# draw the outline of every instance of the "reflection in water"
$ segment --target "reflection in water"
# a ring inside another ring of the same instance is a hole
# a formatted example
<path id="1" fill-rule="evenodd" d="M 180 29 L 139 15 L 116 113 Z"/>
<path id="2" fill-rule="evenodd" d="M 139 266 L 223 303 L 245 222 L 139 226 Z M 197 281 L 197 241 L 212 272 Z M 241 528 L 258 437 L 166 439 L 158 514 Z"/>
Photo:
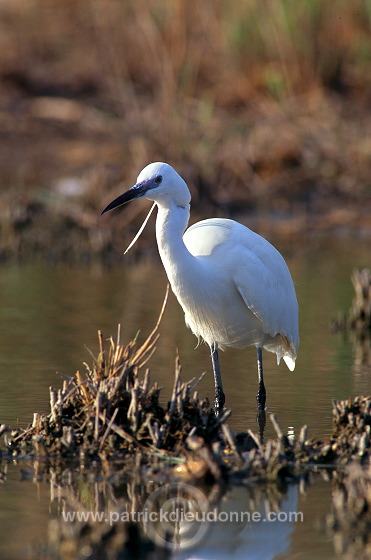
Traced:
<path id="1" fill-rule="evenodd" d="M 92 543 L 98 546 L 103 537 L 113 553 L 119 546 L 121 551 L 128 537 L 131 546 L 137 551 L 135 557 L 145 560 L 145 553 L 153 549 L 154 544 L 147 539 L 138 552 L 138 530 L 144 531 L 143 521 L 139 521 L 135 526 L 129 523 L 127 513 L 142 512 L 148 498 L 159 487 L 150 482 L 146 488 L 135 475 L 135 467 L 125 476 L 110 477 L 110 481 L 93 473 L 78 476 L 71 470 L 52 471 L 45 477 L 42 464 L 22 462 L 18 465 L 9 465 L 0 495 L 0 557 L 9 560 L 20 560 L 40 557 L 35 550 L 45 549 L 46 542 L 55 555 L 51 558 L 69 559 L 81 557 L 74 553 L 77 546 L 86 551 L 91 548 Z M 309 487 L 306 493 L 299 492 L 296 486 L 289 486 L 286 492 L 278 493 L 274 485 L 253 488 L 241 486 L 226 490 L 222 496 L 220 487 L 201 488 L 209 503 L 212 512 L 216 506 L 218 512 L 259 512 L 265 516 L 266 505 L 269 511 L 281 511 L 298 513 L 297 519 L 283 517 L 270 534 L 270 522 L 244 520 L 240 524 L 236 518 L 230 525 L 222 516 L 223 521 L 210 523 L 209 529 L 197 548 L 189 549 L 187 553 L 177 552 L 179 557 L 198 557 L 198 551 L 207 558 L 220 557 L 246 557 L 246 546 L 252 552 L 261 549 L 263 560 L 271 549 L 281 553 L 282 560 L 302 556 L 312 559 L 333 557 L 333 544 L 326 534 L 323 525 L 323 519 L 331 509 L 331 484 L 317 479 L 314 485 Z M 72 524 L 62 518 L 66 513 L 75 511 L 90 515 L 83 521 Z M 90 516 L 96 512 L 102 515 L 104 523 Z M 215 549 L 220 549 L 224 555 L 216 556 Z M 163 553 L 156 557 L 150 556 L 151 560 L 165 557 Z M 277 540 L 268 542 L 268 535 Z M 114 530 L 110 530 L 110 520 L 114 525 Z"/>
<path id="2" fill-rule="evenodd" d="M 106 482 L 60 485 L 53 479 L 51 487 L 51 502 L 58 506 L 59 514 L 53 522 L 48 545 L 51 550 L 67 544 L 76 553 L 89 543 L 93 550 L 106 540 L 112 539 L 111 547 L 115 547 L 115 543 L 125 549 L 133 532 L 128 531 L 129 526 L 134 525 L 138 528 L 136 548 L 142 550 L 142 557 L 146 558 L 146 542 L 168 551 L 168 558 L 179 560 L 192 558 L 222 560 L 226 558 L 241 559 L 247 558 L 268 560 L 279 554 L 287 554 L 290 550 L 290 538 L 296 524 L 304 521 L 302 512 L 298 512 L 298 486 L 290 485 L 285 493 L 279 493 L 274 485 L 266 488 L 238 486 L 225 492 L 218 486 L 201 489 L 191 485 L 177 482 L 157 486 L 152 492 L 149 486 L 139 485 L 137 481 L 123 485 L 112 485 Z M 84 522 L 85 530 L 80 531 Z"/>
<path id="3" fill-rule="evenodd" d="M 296 522 L 302 520 L 297 510 L 298 502 L 298 487 L 293 485 L 288 488 L 287 494 L 280 501 L 276 500 L 272 504 L 272 497 L 263 492 L 254 493 L 251 488 L 235 487 L 223 497 L 221 503 L 206 516 L 207 530 L 205 536 L 197 546 L 195 550 L 190 550 L 186 553 L 179 552 L 174 556 L 177 560 L 194 558 L 203 559 L 223 560 L 226 558 L 238 560 L 249 559 L 254 560 L 262 558 L 269 560 L 280 554 L 287 554 L 290 550 L 290 537 Z M 183 544 L 180 540 L 180 551 Z"/>

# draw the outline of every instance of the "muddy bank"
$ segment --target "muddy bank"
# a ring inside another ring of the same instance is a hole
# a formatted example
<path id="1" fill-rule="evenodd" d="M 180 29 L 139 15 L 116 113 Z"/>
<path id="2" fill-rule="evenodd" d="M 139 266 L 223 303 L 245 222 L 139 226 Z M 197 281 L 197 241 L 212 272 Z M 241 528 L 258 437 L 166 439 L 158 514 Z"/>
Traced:
<path id="1" fill-rule="evenodd" d="M 355 457 L 360 464 L 368 462 L 370 454 L 371 397 L 360 397 L 346 401 L 333 402 L 333 434 L 329 441 L 310 440 L 307 426 L 303 426 L 298 437 L 284 434 L 275 415 L 269 415 L 278 438 L 264 442 L 264 425 L 259 434 L 252 432 L 233 434 L 226 421 L 231 412 L 225 410 L 220 416 L 216 415 L 208 400 L 200 398 L 195 388 L 197 380 L 182 382 L 180 378 L 180 364 L 176 359 L 175 378 L 172 398 L 165 409 L 159 403 L 160 390 L 156 383 L 151 386 L 149 369 L 141 376 L 139 370 L 153 346 L 154 340 L 149 338 L 144 346 L 136 350 L 132 343 L 125 347 L 112 343 L 106 364 L 103 352 L 84 377 L 79 372 L 58 391 L 50 390 L 50 415 L 35 414 L 32 424 L 25 429 L 12 429 L 2 426 L 5 443 L 3 458 L 31 458 L 39 460 L 47 467 L 67 465 L 71 462 L 85 470 L 95 461 L 108 466 L 110 462 L 128 460 L 131 465 L 133 455 L 149 468 L 154 457 L 157 466 L 161 461 L 168 476 L 176 476 L 195 482 L 210 480 L 217 482 L 228 481 L 291 481 L 314 469 L 324 467 L 335 470 L 346 465 Z"/>
<path id="2" fill-rule="evenodd" d="M 168 287 L 158 321 L 147 339 L 139 347 L 137 339 L 125 345 L 120 342 L 120 326 L 116 337 L 105 340 L 102 333 L 98 331 L 99 353 L 90 366 L 85 363 L 85 373 L 78 372 L 63 382 L 63 387 L 57 391 L 50 386 L 50 415 L 35 413 L 32 424 L 26 429 L 11 429 L 2 424 L 1 430 L 6 446 L 4 457 L 36 457 L 51 465 L 79 460 L 81 468 L 89 466 L 92 461 L 106 462 L 126 459 L 136 453 L 143 454 L 143 463 L 150 463 L 152 456 L 164 459 L 164 465 L 179 462 L 182 466 L 176 468 L 177 475 L 201 480 L 208 477 L 216 481 L 228 480 L 233 477 L 261 480 L 294 479 L 317 466 L 324 465 L 332 469 L 346 465 L 355 456 L 360 463 L 369 460 L 371 419 L 371 397 L 356 397 L 352 400 L 334 401 L 332 406 L 333 432 L 330 441 L 311 441 L 307 435 L 307 426 L 303 426 L 298 437 L 284 434 L 274 413 L 269 415 L 277 435 L 277 440 L 264 441 L 266 415 L 264 411 L 258 413 L 259 434 L 251 432 L 233 434 L 226 423 L 231 411 L 216 412 L 207 398 L 201 398 L 196 388 L 201 378 L 182 382 L 180 359 L 176 356 L 172 397 L 165 409 L 160 403 L 160 389 L 156 382 L 151 384 L 151 374 L 147 364 L 156 349 L 160 324 L 167 303 Z M 368 348 L 371 329 L 370 299 L 371 277 L 369 269 L 354 270 L 352 277 L 355 294 L 348 315 L 343 315 L 331 325 L 335 330 L 348 330 L 362 347 Z M 186 470 L 189 462 L 200 467 L 191 472 Z"/>
<path id="3" fill-rule="evenodd" d="M 195 139 L 192 150 L 185 154 L 169 154 L 167 150 L 148 150 L 149 154 L 132 162 L 130 154 L 135 148 L 127 149 L 131 138 L 120 139 L 121 122 L 100 123 L 101 131 L 90 131 L 90 109 L 77 101 L 67 101 L 74 107 L 73 116 L 58 121 L 59 111 L 64 112 L 64 99 L 26 99 L 21 104 L 20 115 L 6 115 L 8 134 L 2 129 L 0 136 L 1 169 L 0 210 L 1 220 L 0 259 L 38 259 L 88 262 L 97 259 L 109 262 L 122 261 L 124 251 L 138 229 L 148 204 L 144 202 L 129 206 L 112 216 L 101 218 L 100 213 L 108 201 L 131 186 L 142 167 L 152 160 L 168 160 L 184 176 L 192 192 L 192 221 L 211 216 L 233 217 L 265 236 L 280 238 L 282 246 L 295 247 L 310 235 L 342 234 L 369 235 L 371 202 L 367 191 L 370 152 L 368 142 L 369 117 L 367 113 L 348 114 L 340 98 L 320 96 L 297 100 L 254 116 L 244 115 L 246 132 L 229 134 L 224 128 L 232 125 L 216 114 L 212 141 L 218 145 L 203 161 L 193 157 L 203 151 Z M 152 219 L 134 250 L 138 254 L 151 254 L 154 249 L 154 224 Z M 201 127 L 197 134 L 199 138 L 205 138 Z M 349 141 L 349 134 L 358 139 L 355 143 Z M 51 103 L 54 108 L 50 113 L 46 110 Z"/>

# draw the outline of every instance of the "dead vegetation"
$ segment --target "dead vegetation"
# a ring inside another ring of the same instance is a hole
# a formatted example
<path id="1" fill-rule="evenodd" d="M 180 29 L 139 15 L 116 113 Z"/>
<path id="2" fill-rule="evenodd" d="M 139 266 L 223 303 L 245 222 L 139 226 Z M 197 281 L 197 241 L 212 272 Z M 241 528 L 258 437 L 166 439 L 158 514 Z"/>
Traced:
<path id="1" fill-rule="evenodd" d="M 269 415 L 278 438 L 263 443 L 263 432 L 258 435 L 250 431 L 234 435 L 226 423 L 229 411 L 217 417 L 207 398 L 202 400 L 196 390 L 197 380 L 182 382 L 180 377 L 181 369 L 178 357 L 175 363 L 175 376 L 172 396 L 166 408 L 161 406 L 159 400 L 160 387 L 150 382 L 150 372 L 148 368 L 141 372 L 155 350 L 163 307 L 159 320 L 146 341 L 138 349 L 136 340 L 126 345 L 121 344 L 119 334 L 115 342 L 111 337 L 106 350 L 102 332 L 98 333 L 99 353 L 92 366 L 86 365 L 85 376 L 78 372 L 57 391 L 50 389 L 50 415 L 35 414 L 32 424 L 25 429 L 8 430 L 2 426 L 6 447 L 3 457 L 35 457 L 48 466 L 68 464 L 71 460 L 80 463 L 80 468 L 85 468 L 95 460 L 104 465 L 118 460 L 131 462 L 135 454 L 140 462 L 149 465 L 154 457 L 169 467 L 169 476 L 175 476 L 195 482 L 209 479 L 220 482 L 228 480 L 280 480 L 285 481 L 298 479 L 304 473 L 323 466 L 332 469 L 345 465 L 355 457 L 361 463 L 368 461 L 371 447 L 371 397 L 357 397 L 353 400 L 333 402 L 334 429 L 331 441 L 313 441 L 307 437 L 307 426 L 303 427 L 297 439 L 284 434 L 274 414 Z"/>
<path id="2" fill-rule="evenodd" d="M 349 315 L 349 327 L 357 333 L 361 337 L 370 336 L 371 332 L 371 271 L 368 269 L 354 271 L 351 278 L 355 292 L 355 297 L 352 303 Z"/>
<path id="3" fill-rule="evenodd" d="M 85 376 L 78 372 L 57 391 L 50 387 L 50 415 L 34 414 L 33 424 L 25 430 L 13 431 L 6 445 L 14 456 L 32 454 L 41 455 L 52 464 L 56 461 L 84 458 L 88 461 L 96 460 L 121 459 L 129 453 L 137 451 L 162 453 L 165 457 L 169 452 L 177 456 L 184 446 L 185 438 L 198 435 L 205 444 L 210 444 L 217 439 L 218 430 L 228 413 L 218 420 L 207 399 L 201 400 L 194 389 L 198 382 L 194 379 L 184 384 L 180 379 L 181 367 L 177 358 L 175 366 L 175 379 L 172 397 L 166 410 L 161 407 L 159 401 L 160 390 L 156 383 L 150 384 L 150 370 L 146 369 L 143 376 L 139 373 L 154 351 L 158 335 L 158 323 L 145 342 L 138 349 L 135 340 L 125 346 L 120 343 L 120 328 L 116 341 L 110 339 L 106 351 L 103 335 L 99 332 L 99 354 L 91 367 L 86 364 Z"/>
<path id="4" fill-rule="evenodd" d="M 339 475 L 339 479 L 334 485 L 332 505 L 334 510 L 327 517 L 327 524 L 330 533 L 333 537 L 336 552 L 346 560 L 355 558 L 366 559 L 370 557 L 371 549 L 371 467 L 362 469 L 357 462 L 353 462 Z"/>
<path id="5" fill-rule="evenodd" d="M 358 269 L 354 270 L 351 278 L 355 293 L 351 306 L 348 313 L 339 312 L 338 317 L 332 321 L 331 327 L 334 332 L 340 332 L 345 336 L 349 336 L 353 343 L 355 354 L 355 364 L 358 369 L 362 368 L 367 368 L 371 366 L 371 271 L 366 268 L 364 269 Z"/>

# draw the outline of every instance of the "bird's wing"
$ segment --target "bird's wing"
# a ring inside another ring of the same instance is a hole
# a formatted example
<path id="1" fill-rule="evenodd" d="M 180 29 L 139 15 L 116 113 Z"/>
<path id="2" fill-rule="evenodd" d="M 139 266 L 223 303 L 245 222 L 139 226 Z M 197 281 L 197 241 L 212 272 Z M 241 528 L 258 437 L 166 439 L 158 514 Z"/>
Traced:
<path id="1" fill-rule="evenodd" d="M 273 337 L 279 334 L 286 338 L 293 348 L 292 356 L 295 356 L 299 341 L 298 330 L 298 309 L 294 286 L 287 266 L 281 254 L 266 240 L 242 225 L 227 219 L 214 218 L 199 222 L 187 230 L 183 238 L 188 250 L 195 256 L 206 257 L 208 262 L 221 271 L 221 277 L 232 279 L 236 288 L 245 304 L 262 322 L 263 331 Z"/>
<path id="2" fill-rule="evenodd" d="M 221 247 L 227 242 L 232 231 L 234 222 L 232 220 L 213 218 L 198 222 L 188 228 L 183 237 L 184 243 L 193 256 L 204 256 L 211 255 L 216 249 Z"/>
<path id="3" fill-rule="evenodd" d="M 234 271 L 233 278 L 237 289 L 248 308 L 262 321 L 263 331 L 273 337 L 279 334 L 285 337 L 296 347 L 298 343 L 297 326 L 297 318 L 298 314 L 296 296 L 292 280 L 284 258 L 269 244 L 252 251 L 243 246 L 240 251 L 240 258 Z"/>

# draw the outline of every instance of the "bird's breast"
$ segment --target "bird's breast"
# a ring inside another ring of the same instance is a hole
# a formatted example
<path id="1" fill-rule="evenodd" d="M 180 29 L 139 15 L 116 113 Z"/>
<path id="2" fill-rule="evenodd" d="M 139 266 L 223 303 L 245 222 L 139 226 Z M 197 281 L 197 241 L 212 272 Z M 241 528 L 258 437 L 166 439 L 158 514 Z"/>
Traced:
<path id="1" fill-rule="evenodd" d="M 194 257 L 197 267 L 189 267 L 185 270 L 168 275 L 173 290 L 184 311 L 186 323 L 197 337 L 202 339 L 209 344 L 217 343 L 220 348 L 227 347 L 243 347 L 253 344 L 260 343 L 264 335 L 261 321 L 248 309 L 230 277 L 223 273 L 223 269 L 219 266 L 212 266 L 209 257 Z"/>

